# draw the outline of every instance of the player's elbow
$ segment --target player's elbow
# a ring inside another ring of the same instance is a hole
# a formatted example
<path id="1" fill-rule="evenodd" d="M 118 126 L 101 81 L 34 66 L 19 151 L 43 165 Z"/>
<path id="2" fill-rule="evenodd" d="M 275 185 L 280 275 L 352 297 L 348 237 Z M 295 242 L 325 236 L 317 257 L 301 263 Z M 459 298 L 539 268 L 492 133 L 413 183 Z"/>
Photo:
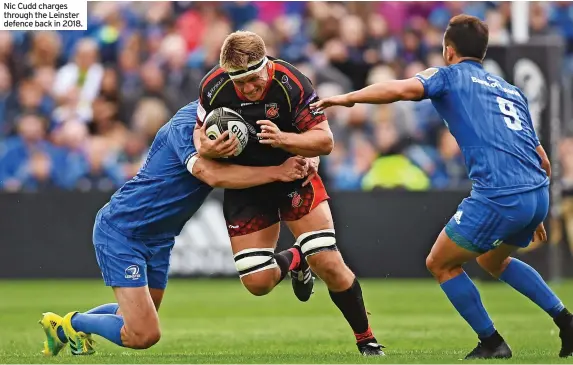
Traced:
<path id="1" fill-rule="evenodd" d="M 212 187 L 217 188 L 225 188 L 226 184 L 224 180 L 221 176 L 214 173 L 205 173 L 204 175 L 203 173 L 203 177 L 201 180 Z"/>
<path id="2" fill-rule="evenodd" d="M 328 155 L 332 152 L 334 145 L 334 138 L 332 132 L 329 130 L 324 130 L 323 133 L 323 137 L 317 147 L 317 152 L 319 153 L 315 156 L 304 156 L 307 157 L 316 157 L 322 155 Z"/>
<path id="3" fill-rule="evenodd" d="M 221 187 L 224 183 L 221 177 L 216 171 L 217 169 L 215 163 L 203 159 L 199 159 L 192 167 L 192 175 L 206 184 L 215 187 Z M 209 164 L 210 166 L 206 166 Z"/>
<path id="4" fill-rule="evenodd" d="M 334 147 L 334 139 L 332 134 L 329 130 L 329 132 L 323 144 L 322 156 L 323 155 L 329 155 L 332 151 Z"/>

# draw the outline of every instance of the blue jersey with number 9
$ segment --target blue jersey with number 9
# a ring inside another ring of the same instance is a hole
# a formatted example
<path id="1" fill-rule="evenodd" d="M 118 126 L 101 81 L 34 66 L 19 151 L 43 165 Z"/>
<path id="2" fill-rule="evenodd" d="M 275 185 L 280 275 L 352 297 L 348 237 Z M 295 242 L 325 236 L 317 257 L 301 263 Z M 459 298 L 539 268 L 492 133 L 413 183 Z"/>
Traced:
<path id="1" fill-rule="evenodd" d="M 480 63 L 468 60 L 446 67 L 428 69 L 415 76 L 424 85 L 424 98 L 429 98 L 457 141 L 464 158 L 474 191 L 488 198 L 493 198 L 527 192 L 549 184 L 549 180 L 541 165 L 541 159 L 535 148 L 540 144 L 533 126 L 526 98 L 519 89 L 500 78 L 485 71 Z"/>

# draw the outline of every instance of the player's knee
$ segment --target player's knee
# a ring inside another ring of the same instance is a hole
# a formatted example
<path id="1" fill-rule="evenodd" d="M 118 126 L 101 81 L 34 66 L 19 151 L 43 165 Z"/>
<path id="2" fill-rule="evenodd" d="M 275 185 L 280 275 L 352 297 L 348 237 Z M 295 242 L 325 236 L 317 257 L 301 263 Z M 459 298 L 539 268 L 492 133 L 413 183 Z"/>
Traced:
<path id="1" fill-rule="evenodd" d="M 426 261 L 426 267 L 431 274 L 436 277 L 438 277 L 444 270 L 445 272 L 445 267 L 441 261 L 436 259 L 434 255 L 433 257 L 431 254 L 427 256 Z"/>
<path id="2" fill-rule="evenodd" d="M 271 291 L 276 284 L 276 269 L 278 266 L 274 257 L 274 250 L 271 248 L 255 248 L 251 249 L 245 249 L 238 252 L 234 255 L 235 265 L 244 286 L 254 295 L 259 296 L 267 294 Z"/>
<path id="3" fill-rule="evenodd" d="M 508 257 L 502 261 L 497 260 L 493 260 L 491 257 L 486 254 L 479 257 L 476 260 L 479 265 L 483 269 L 495 278 L 499 278 L 509 263 L 512 258 Z"/>
<path id="4" fill-rule="evenodd" d="M 332 290 L 343 290 L 347 288 L 351 285 L 355 277 L 353 273 L 344 262 L 339 252 L 331 252 L 321 252 L 320 254 L 314 255 L 308 258 L 308 262 L 311 268 L 327 285 Z"/>
<path id="5" fill-rule="evenodd" d="M 129 337 L 129 343 L 131 348 L 136 349 L 147 349 L 151 347 L 156 344 L 160 340 L 161 336 L 161 332 L 159 328 L 148 327 L 143 331 L 131 332 Z"/>
<path id="6" fill-rule="evenodd" d="M 262 296 L 270 293 L 276 284 L 274 278 L 273 271 L 265 270 L 267 271 L 259 272 L 254 274 L 241 277 L 242 282 L 246 289 L 252 294 L 256 296 Z"/>

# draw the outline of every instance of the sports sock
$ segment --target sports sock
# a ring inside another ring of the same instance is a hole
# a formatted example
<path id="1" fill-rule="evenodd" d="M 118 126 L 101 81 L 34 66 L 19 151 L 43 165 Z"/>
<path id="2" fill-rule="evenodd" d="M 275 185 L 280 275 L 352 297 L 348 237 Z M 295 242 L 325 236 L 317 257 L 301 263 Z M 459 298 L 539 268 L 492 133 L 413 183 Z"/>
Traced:
<path id="1" fill-rule="evenodd" d="M 480 295 L 474 284 L 466 273 L 462 272 L 463 273 L 445 282 L 440 285 L 450 301 L 459 313 L 478 335 L 479 338 L 487 338 L 495 333 L 495 328 L 481 301 Z"/>
<path id="2" fill-rule="evenodd" d="M 67 343 L 68 341 L 68 340 L 65 334 L 61 325 L 59 326 L 58 326 L 56 330 L 58 338 L 64 343 Z"/>
<path id="3" fill-rule="evenodd" d="M 355 278 L 351 286 L 347 290 L 340 292 L 336 292 L 328 291 L 332 300 L 342 313 L 354 332 L 357 342 L 360 342 L 373 337 L 372 331 L 369 326 L 367 315 L 363 299 L 361 287 L 356 278 Z"/>
<path id="4" fill-rule="evenodd" d="M 119 305 L 116 303 L 107 303 L 109 304 L 104 304 L 89 310 L 89 311 L 85 312 L 85 314 L 116 314 L 118 309 L 119 309 Z"/>
<path id="5" fill-rule="evenodd" d="M 120 346 L 124 346 L 121 340 L 121 329 L 124 324 L 124 320 L 122 316 L 110 314 L 88 314 L 76 313 L 72 318 L 72 326 L 76 331 L 80 331 L 89 334 L 97 334 Z"/>
<path id="6" fill-rule="evenodd" d="M 285 250 L 279 253 L 274 255 L 274 257 L 281 271 L 281 274 L 279 282 L 285 278 L 289 271 L 296 269 L 300 265 L 301 257 L 300 253 L 297 248 L 294 247 L 287 250 Z"/>
<path id="7" fill-rule="evenodd" d="M 508 284 L 523 295 L 527 297 L 554 318 L 564 309 L 564 305 L 544 281 L 537 271 L 527 264 L 513 257 L 499 278 L 502 281 Z"/>

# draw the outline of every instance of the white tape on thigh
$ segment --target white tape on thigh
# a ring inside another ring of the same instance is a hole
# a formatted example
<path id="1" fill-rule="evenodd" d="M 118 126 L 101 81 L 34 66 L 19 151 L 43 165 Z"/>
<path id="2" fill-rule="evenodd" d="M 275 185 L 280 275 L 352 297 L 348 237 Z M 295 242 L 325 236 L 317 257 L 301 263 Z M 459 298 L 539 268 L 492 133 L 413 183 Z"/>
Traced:
<path id="1" fill-rule="evenodd" d="M 305 233 L 299 236 L 295 244 L 296 245 L 300 246 L 301 250 L 305 257 L 307 257 L 326 250 L 333 251 L 337 250 L 336 243 L 335 233 L 334 229 L 324 229 L 326 230 L 314 231 Z"/>
<path id="2" fill-rule="evenodd" d="M 270 248 L 266 249 L 247 249 L 239 251 L 234 257 L 235 265 L 240 277 L 255 273 L 257 272 L 274 268 L 278 266 L 274 258 L 274 249 Z"/>

